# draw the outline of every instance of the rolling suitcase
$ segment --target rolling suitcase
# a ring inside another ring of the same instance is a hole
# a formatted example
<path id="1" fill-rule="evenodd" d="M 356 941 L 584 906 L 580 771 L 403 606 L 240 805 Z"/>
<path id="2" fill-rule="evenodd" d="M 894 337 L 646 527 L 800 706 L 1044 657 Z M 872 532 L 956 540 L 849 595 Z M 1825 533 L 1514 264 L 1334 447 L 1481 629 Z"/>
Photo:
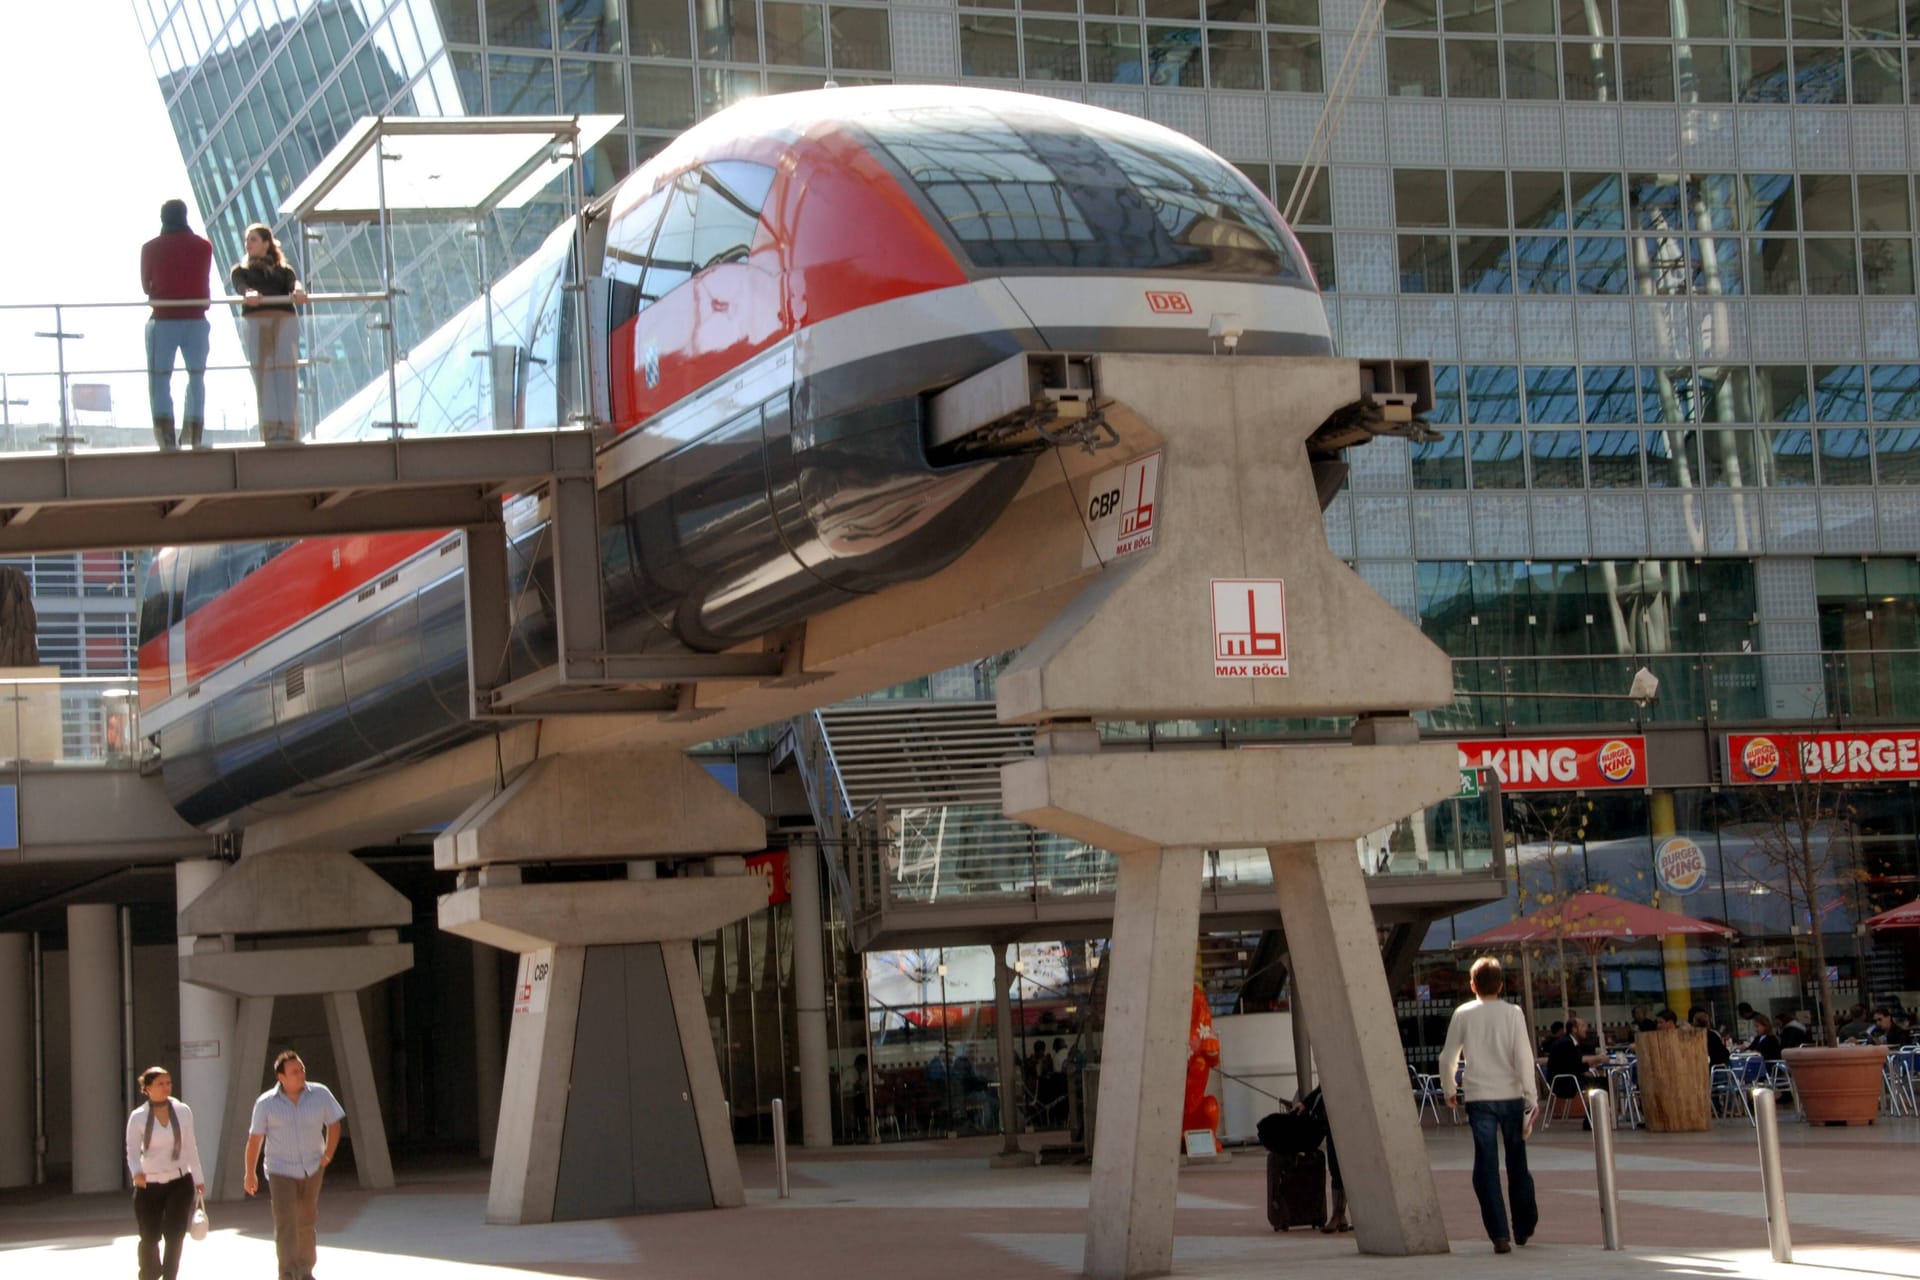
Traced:
<path id="1" fill-rule="evenodd" d="M 1324 1221 L 1325 1207 L 1326 1167 L 1324 1154 L 1317 1150 L 1302 1153 L 1268 1152 L 1267 1215 L 1271 1226 L 1278 1232 L 1295 1226 L 1320 1227 Z"/>

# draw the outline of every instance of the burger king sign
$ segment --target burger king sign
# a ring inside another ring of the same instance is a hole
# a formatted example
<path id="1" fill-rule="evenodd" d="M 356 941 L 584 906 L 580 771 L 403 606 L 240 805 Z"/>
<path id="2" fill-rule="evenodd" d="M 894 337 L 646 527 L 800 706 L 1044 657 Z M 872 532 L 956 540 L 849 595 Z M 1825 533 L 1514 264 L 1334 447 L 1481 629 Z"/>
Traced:
<path id="1" fill-rule="evenodd" d="M 1688 896 L 1700 890 L 1706 880 L 1706 862 L 1704 853 L 1694 841 L 1683 836 L 1674 836 L 1661 843 L 1656 849 L 1654 857 L 1656 878 L 1663 891 L 1679 896 Z"/>

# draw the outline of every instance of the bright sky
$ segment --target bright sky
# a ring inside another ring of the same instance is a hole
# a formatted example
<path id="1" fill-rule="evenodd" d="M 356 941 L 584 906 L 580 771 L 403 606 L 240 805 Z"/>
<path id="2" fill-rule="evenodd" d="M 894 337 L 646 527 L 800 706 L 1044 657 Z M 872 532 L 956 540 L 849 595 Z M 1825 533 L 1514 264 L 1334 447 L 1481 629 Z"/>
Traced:
<path id="1" fill-rule="evenodd" d="M 8 197 L 0 203 L 0 304 L 54 301 L 131 301 L 141 297 L 137 270 L 140 245 L 159 231 L 159 204 L 174 196 L 188 201 L 195 231 L 205 230 L 134 14 L 133 0 L 0 0 L 0 118 L 10 122 L 1 151 Z M 54 329 L 51 312 L 0 312 L 0 372 L 7 374 L 4 398 L 31 402 L 7 406 L 13 423 L 58 421 L 54 343 L 31 334 Z M 87 338 L 67 344 L 70 369 L 127 369 L 142 366 L 145 308 L 68 312 L 64 327 Z M 111 382 L 114 423 L 140 427 L 147 419 L 143 376 L 70 377 L 70 382 Z M 251 412 L 244 373 L 210 374 L 209 425 L 218 425 L 226 392 L 245 397 L 235 411 Z M 215 316 L 211 364 L 235 364 L 241 359 L 234 326 Z M 107 422 L 106 415 L 80 414 L 82 421 Z M 175 397 L 182 395 L 184 378 L 176 378 Z"/>

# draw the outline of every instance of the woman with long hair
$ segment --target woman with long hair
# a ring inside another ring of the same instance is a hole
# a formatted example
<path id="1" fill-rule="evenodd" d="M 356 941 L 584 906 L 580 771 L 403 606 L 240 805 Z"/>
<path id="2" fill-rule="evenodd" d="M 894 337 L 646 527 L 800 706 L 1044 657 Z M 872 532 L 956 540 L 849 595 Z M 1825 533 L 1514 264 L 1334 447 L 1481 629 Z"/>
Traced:
<path id="1" fill-rule="evenodd" d="M 197 1198 L 205 1193 L 205 1173 L 197 1147 L 191 1109 L 171 1097 L 172 1078 L 165 1068 L 153 1065 L 141 1073 L 138 1080 L 147 1100 L 131 1112 L 126 1129 L 126 1156 L 134 1187 L 133 1201 L 139 1235 L 138 1258 L 140 1280 L 177 1280 L 182 1245 Z"/>
<path id="2" fill-rule="evenodd" d="M 261 437 L 269 445 L 300 443 L 297 395 L 297 379 L 299 344 L 296 305 L 306 302 L 305 291 L 269 226 L 255 222 L 245 230 L 246 257 L 230 270 L 232 285 L 242 294 L 246 352 L 256 389 Z"/>

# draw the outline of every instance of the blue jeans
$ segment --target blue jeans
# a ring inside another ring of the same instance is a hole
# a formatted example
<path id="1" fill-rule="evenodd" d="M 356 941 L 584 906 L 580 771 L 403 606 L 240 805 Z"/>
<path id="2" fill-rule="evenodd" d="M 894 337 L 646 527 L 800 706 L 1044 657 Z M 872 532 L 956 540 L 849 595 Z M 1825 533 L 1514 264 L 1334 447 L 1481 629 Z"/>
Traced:
<path id="1" fill-rule="evenodd" d="M 170 382 L 177 357 L 185 364 L 188 377 L 182 421 L 187 444 L 197 444 L 204 417 L 205 391 L 204 377 L 210 342 L 210 324 L 204 317 L 185 319 L 149 319 L 146 331 L 146 348 L 151 412 L 156 436 L 162 448 L 174 448 L 174 409 Z"/>
<path id="2" fill-rule="evenodd" d="M 1467 1102 L 1466 1109 L 1474 1144 L 1473 1184 L 1488 1237 L 1496 1241 L 1530 1237 L 1537 1227 L 1538 1215 L 1533 1182 L 1528 1166 L 1522 1129 L 1527 1103 L 1520 1099 Z M 1512 1232 L 1499 1186 L 1499 1148 L 1495 1141 L 1504 1146 L 1507 1165 L 1507 1188 L 1512 1210 Z"/>

